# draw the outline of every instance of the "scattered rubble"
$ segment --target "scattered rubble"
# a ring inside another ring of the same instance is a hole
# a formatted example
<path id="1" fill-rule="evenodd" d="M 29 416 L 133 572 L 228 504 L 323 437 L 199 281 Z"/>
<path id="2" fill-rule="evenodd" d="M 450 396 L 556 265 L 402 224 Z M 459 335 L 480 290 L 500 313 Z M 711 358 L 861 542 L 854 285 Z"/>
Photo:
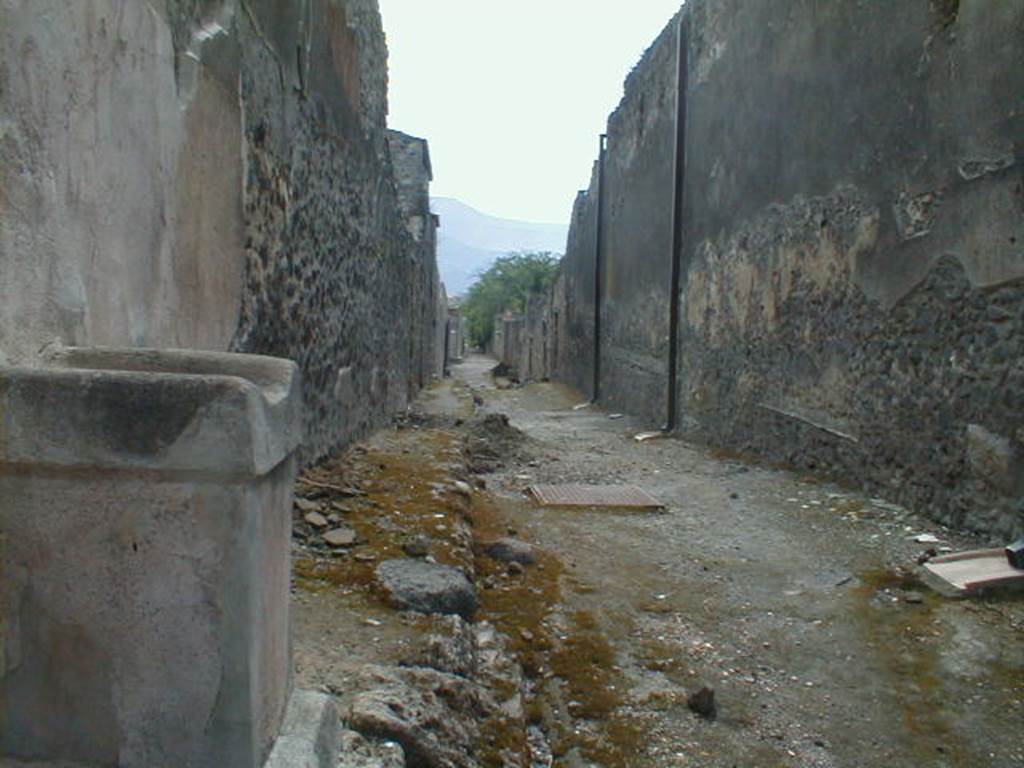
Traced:
<path id="1" fill-rule="evenodd" d="M 294 505 L 302 514 L 314 514 L 320 512 L 321 506 L 318 502 L 301 497 L 296 497 L 294 500 Z"/>
<path id="2" fill-rule="evenodd" d="M 517 460 L 526 460 L 530 458 L 526 448 L 527 436 L 511 424 L 507 414 L 493 413 L 471 421 L 466 431 L 466 450 L 468 461 L 468 470 L 475 474 L 490 474 Z"/>
<path id="3" fill-rule="evenodd" d="M 357 539 L 357 535 L 355 531 L 349 528 L 337 528 L 323 534 L 324 541 L 335 547 L 349 547 L 356 543 Z"/>
<path id="4" fill-rule="evenodd" d="M 304 520 L 313 527 L 320 529 L 328 527 L 330 524 L 327 518 L 318 512 L 310 512 L 304 515 Z"/>
<path id="5" fill-rule="evenodd" d="M 355 684 L 357 692 L 346 715 L 349 726 L 364 734 L 397 742 L 402 746 L 408 764 L 430 768 L 478 768 L 474 756 L 479 738 L 478 718 L 485 710 L 479 687 L 461 677 L 426 668 L 391 668 L 375 666 L 365 668 Z"/>
<path id="6" fill-rule="evenodd" d="M 819 483 L 753 477 L 769 471 L 705 458 L 668 440 L 641 445 L 595 413 L 606 435 L 575 457 L 558 418 L 515 412 L 529 439 L 500 416 L 436 430 L 409 430 L 374 440 L 373 447 L 319 477 L 366 489 L 367 495 L 348 502 L 343 522 L 360 533 L 356 551 L 317 549 L 322 536 L 299 514 L 295 526 L 310 533 L 299 547 L 319 559 L 312 588 L 349 593 L 355 627 L 338 646 L 362 649 L 336 685 L 347 727 L 361 732 L 367 748 L 405 752 L 408 765 L 474 766 L 637 765 L 708 765 L 718 749 L 757 765 L 757 758 L 810 765 L 834 765 L 835 735 L 820 721 L 817 707 L 835 707 L 839 717 L 854 707 L 835 694 L 844 688 L 808 658 L 838 644 L 846 652 L 832 672 L 846 676 L 863 643 L 850 633 L 850 621 L 871 631 L 872 659 L 925 663 L 947 629 L 935 621 L 940 600 L 918 582 L 910 569 L 916 558 L 944 548 L 913 541 L 927 532 L 959 549 L 962 537 L 888 502 Z M 537 483 L 640 482 L 672 499 L 663 452 L 682 456 L 702 493 L 699 506 L 672 508 L 670 519 L 612 513 L 597 528 L 582 515 L 539 511 L 521 493 L 520 474 Z M 834 551 L 832 561 L 807 552 L 794 557 L 814 563 L 808 571 L 782 564 L 758 598 L 768 610 L 754 610 L 737 575 L 762 556 L 742 538 L 708 531 L 705 506 L 740 530 L 756 505 L 760 518 L 775 523 L 862 543 L 870 565 L 885 551 L 885 567 L 873 572 L 856 551 Z M 381 562 L 455 569 L 475 591 L 477 625 L 459 616 L 390 611 L 381 604 Z M 664 562 L 619 563 L 618 544 L 595 561 L 595 542 L 607 541 L 610 529 L 640 531 Z M 646 573 L 651 585 L 633 603 L 629 587 L 602 573 L 611 562 L 628 574 Z M 721 633 L 715 620 L 723 593 L 732 616 L 745 618 Z M 498 466 L 483 492 L 472 461 L 482 457 Z M 852 606 L 856 616 L 839 620 L 815 611 L 820 604 Z M 531 543 L 541 514 L 550 537 L 542 549 Z M 872 672 L 873 679 L 902 681 L 903 667 Z M 327 515 L 337 497 L 329 491 L 317 499 Z M 546 434 L 536 432 L 538 418 L 551 419 Z M 533 552 L 533 565 L 523 564 L 519 551 Z M 516 391 L 517 403 L 530 397 L 528 389 Z M 927 708 L 914 710 L 930 724 Z"/>
<path id="7" fill-rule="evenodd" d="M 478 608 L 476 589 L 460 568 L 410 559 L 386 560 L 377 567 L 376 574 L 378 583 L 399 608 L 427 614 L 457 614 L 470 619 Z"/>
<path id="8" fill-rule="evenodd" d="M 696 714 L 706 719 L 714 719 L 717 715 L 717 707 L 715 699 L 715 693 L 713 689 L 707 686 L 704 686 L 692 692 L 687 697 L 687 707 Z"/>
<path id="9" fill-rule="evenodd" d="M 502 562 L 524 565 L 530 565 L 536 562 L 537 558 L 536 552 L 531 544 L 517 539 L 509 538 L 503 538 L 485 545 L 484 551 L 489 557 Z"/>
<path id="10" fill-rule="evenodd" d="M 424 534 L 414 534 L 405 540 L 402 545 L 403 552 L 410 557 L 420 558 L 424 558 L 429 555 L 431 542 L 431 538 Z"/>
<path id="11" fill-rule="evenodd" d="M 399 743 L 389 740 L 380 741 L 366 738 L 357 732 L 350 730 L 342 730 L 342 747 L 340 759 L 337 768 L 406 768 L 407 765 L 403 748 Z"/>

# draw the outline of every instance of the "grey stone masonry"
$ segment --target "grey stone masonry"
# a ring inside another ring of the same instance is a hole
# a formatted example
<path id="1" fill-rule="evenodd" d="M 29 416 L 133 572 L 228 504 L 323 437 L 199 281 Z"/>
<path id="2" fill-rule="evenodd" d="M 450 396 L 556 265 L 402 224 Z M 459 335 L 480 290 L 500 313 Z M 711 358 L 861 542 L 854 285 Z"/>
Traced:
<path id="1" fill-rule="evenodd" d="M 141 768 L 156 766 L 254 768 L 263 764 L 278 731 L 290 690 L 289 557 L 292 492 L 301 427 L 298 369 L 290 361 L 245 355 L 151 350 L 65 349 L 49 355 L 49 367 L 0 369 L 0 757 Z"/>

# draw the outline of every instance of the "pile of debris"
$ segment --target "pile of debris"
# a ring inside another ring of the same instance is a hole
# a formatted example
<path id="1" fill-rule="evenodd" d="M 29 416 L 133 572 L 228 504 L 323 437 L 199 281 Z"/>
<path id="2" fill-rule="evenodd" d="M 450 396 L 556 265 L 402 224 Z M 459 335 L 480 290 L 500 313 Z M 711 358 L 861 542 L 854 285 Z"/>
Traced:
<path id="1" fill-rule="evenodd" d="M 488 474 L 498 471 L 508 464 L 527 460 L 531 455 L 527 449 L 528 436 L 512 425 L 507 414 L 493 413 L 472 421 L 466 427 L 465 448 L 468 470 L 475 474 Z"/>

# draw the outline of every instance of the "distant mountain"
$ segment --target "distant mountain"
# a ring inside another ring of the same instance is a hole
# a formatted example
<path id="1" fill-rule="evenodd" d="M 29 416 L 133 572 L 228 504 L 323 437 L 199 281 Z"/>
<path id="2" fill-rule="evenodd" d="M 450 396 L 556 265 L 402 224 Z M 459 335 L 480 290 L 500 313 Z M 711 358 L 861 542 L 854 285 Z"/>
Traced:
<path id="1" fill-rule="evenodd" d="M 431 208 L 440 218 L 441 227 L 438 233 L 438 256 L 441 275 L 449 296 L 464 294 L 475 280 L 477 273 L 486 270 L 497 257 L 516 251 L 546 251 L 563 254 L 568 233 L 568 225 L 535 223 L 498 218 L 483 213 L 455 199 L 442 197 L 431 199 Z"/>

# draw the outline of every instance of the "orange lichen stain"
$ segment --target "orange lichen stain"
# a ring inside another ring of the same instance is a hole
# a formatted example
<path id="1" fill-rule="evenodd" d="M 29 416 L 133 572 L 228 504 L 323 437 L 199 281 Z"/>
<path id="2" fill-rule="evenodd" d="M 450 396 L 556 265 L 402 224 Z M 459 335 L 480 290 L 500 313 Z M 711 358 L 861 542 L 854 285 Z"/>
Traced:
<path id="1" fill-rule="evenodd" d="M 688 669 L 687 665 L 683 662 L 678 646 L 656 640 L 647 640 L 642 644 L 638 656 L 639 661 L 645 669 L 665 673 L 675 673 Z"/>
<path id="2" fill-rule="evenodd" d="M 936 743 L 944 744 L 946 765 L 965 768 L 978 764 L 958 737 L 949 721 L 944 704 L 948 694 L 941 672 L 938 654 L 933 644 L 920 642 L 919 637 L 933 637 L 936 630 L 935 612 L 943 599 L 921 585 L 913 575 L 880 569 L 860 574 L 860 584 L 856 589 L 855 613 L 866 630 L 868 642 L 884 663 L 891 688 L 896 693 L 903 721 L 914 741 L 914 748 L 922 758 L 934 756 Z M 877 599 L 886 600 L 884 590 L 921 590 L 923 602 L 912 607 L 897 602 L 891 605 L 878 604 Z"/>
<path id="3" fill-rule="evenodd" d="M 452 489 L 453 468 L 461 458 L 459 435 L 442 429 L 424 430 L 395 434 L 395 447 L 356 449 L 306 472 L 313 481 L 345 489 L 356 486 L 360 495 L 324 490 L 323 502 L 338 502 L 345 510 L 343 523 L 358 532 L 358 545 L 329 557 L 301 556 L 294 561 L 295 586 L 303 590 L 346 589 L 375 604 L 386 600 L 375 588 L 374 571 L 382 560 L 406 557 L 401 546 L 411 536 L 422 532 L 431 538 L 430 552 L 438 562 L 462 567 L 475 575 L 480 594 L 479 620 L 490 621 L 505 637 L 509 648 L 538 692 L 524 701 L 525 721 L 542 727 L 554 739 L 553 750 L 563 754 L 573 748 L 595 764 L 612 768 L 635 765 L 646 736 L 641 722 L 621 712 L 627 685 L 615 668 L 615 653 L 594 616 L 580 611 L 569 616 L 569 628 L 556 631 L 553 615 L 560 605 L 565 570 L 560 560 L 550 553 L 538 552 L 538 561 L 517 574 L 482 553 L 480 544 L 509 535 L 507 518 L 498 499 L 476 490 L 467 498 Z M 530 752 L 522 719 L 495 718 L 482 726 L 477 756 L 485 767 L 530 762 Z M 559 707 L 545 696 L 554 680 L 560 682 L 574 718 L 590 721 L 592 728 L 574 729 L 558 716 Z M 465 522 L 471 529 L 475 546 L 458 538 Z M 572 588 L 581 594 L 593 591 L 585 585 L 575 583 Z"/>
<path id="4" fill-rule="evenodd" d="M 526 721 L 542 726 L 552 739 L 552 750 L 557 756 L 574 749 L 595 764 L 612 768 L 633 765 L 644 740 L 644 731 L 636 719 L 620 713 L 627 689 L 624 677 L 615 670 L 615 653 L 594 615 L 577 611 L 568 617 L 568 629 L 556 629 L 554 615 L 560 606 L 565 570 L 561 561 L 549 553 L 539 552 L 538 561 L 516 576 L 509 576 L 506 565 L 481 555 L 477 560 L 478 578 L 495 586 L 481 591 L 481 617 L 493 623 L 507 638 L 527 677 L 532 678 L 541 692 L 525 702 Z M 479 493 L 474 499 L 470 514 L 476 542 L 486 542 L 508 535 L 507 519 L 494 499 Z M 557 697 L 571 703 L 569 716 L 591 722 L 595 728 L 574 729 L 556 715 L 556 708 L 544 693 L 552 690 L 547 681 L 559 681 L 563 692 Z"/>
<path id="5" fill-rule="evenodd" d="M 457 540 L 467 503 L 451 487 L 451 470 L 443 460 L 459 453 L 457 436 L 441 429 L 415 433 L 396 433 L 398 450 L 368 449 L 350 451 L 307 472 L 306 476 L 317 482 L 342 488 L 355 485 L 361 494 L 354 497 L 326 489 L 324 498 L 345 508 L 342 524 L 355 530 L 358 536 L 357 546 L 335 552 L 331 557 L 298 557 L 294 564 L 296 583 L 301 589 L 312 591 L 334 587 L 351 587 L 374 591 L 375 569 L 383 560 L 405 558 L 403 545 L 412 535 L 425 534 L 430 538 L 430 553 L 439 563 L 472 568 L 464 543 Z"/>

